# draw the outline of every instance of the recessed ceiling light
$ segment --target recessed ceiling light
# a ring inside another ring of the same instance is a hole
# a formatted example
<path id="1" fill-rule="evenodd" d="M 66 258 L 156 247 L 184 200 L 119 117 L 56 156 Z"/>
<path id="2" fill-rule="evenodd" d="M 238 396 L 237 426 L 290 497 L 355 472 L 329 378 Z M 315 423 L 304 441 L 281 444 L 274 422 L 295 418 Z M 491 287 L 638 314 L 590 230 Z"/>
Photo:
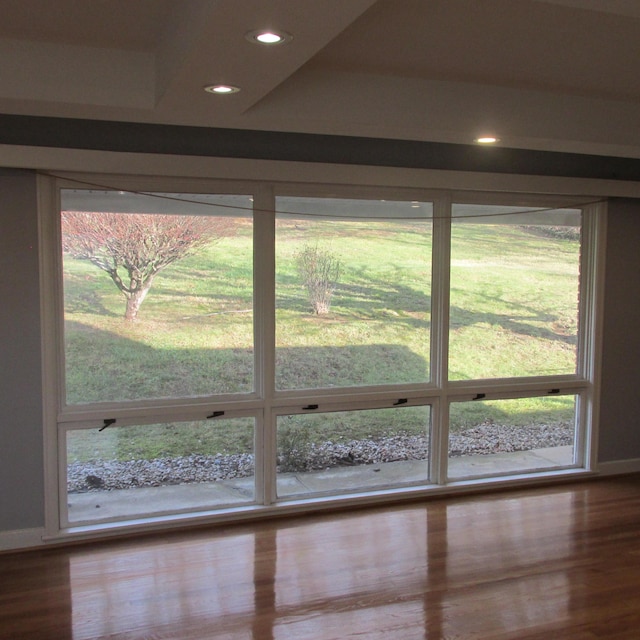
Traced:
<path id="1" fill-rule="evenodd" d="M 255 30 L 246 34 L 246 38 L 251 42 L 266 45 L 277 45 L 289 42 L 294 38 L 291 35 L 283 31 L 275 30 Z"/>
<path id="2" fill-rule="evenodd" d="M 483 144 L 488 145 L 493 144 L 498 142 L 499 140 L 497 137 L 493 136 L 482 136 L 475 139 L 475 141 L 479 144 Z"/>
<path id="3" fill-rule="evenodd" d="M 209 93 L 220 95 L 225 95 L 239 92 L 240 88 L 236 86 L 223 84 L 217 84 L 215 85 L 209 85 L 204 87 L 204 90 Z"/>

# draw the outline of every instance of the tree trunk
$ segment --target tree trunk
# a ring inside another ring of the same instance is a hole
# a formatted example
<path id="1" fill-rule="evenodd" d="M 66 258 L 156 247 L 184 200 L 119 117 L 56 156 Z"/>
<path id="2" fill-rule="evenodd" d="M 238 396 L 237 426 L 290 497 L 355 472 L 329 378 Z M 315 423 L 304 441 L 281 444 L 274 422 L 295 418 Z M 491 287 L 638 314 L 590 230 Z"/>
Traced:
<path id="1" fill-rule="evenodd" d="M 151 284 L 149 281 L 148 285 L 141 289 L 131 292 L 127 297 L 126 308 L 124 318 L 128 321 L 135 321 L 137 318 L 139 310 L 149 290 Z"/>

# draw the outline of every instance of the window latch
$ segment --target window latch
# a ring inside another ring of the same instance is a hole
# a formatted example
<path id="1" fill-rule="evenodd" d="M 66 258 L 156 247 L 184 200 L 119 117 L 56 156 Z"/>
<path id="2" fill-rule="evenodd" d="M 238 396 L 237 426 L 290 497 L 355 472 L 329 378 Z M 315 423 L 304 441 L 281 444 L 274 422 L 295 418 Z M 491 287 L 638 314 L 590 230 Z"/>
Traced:
<path id="1" fill-rule="evenodd" d="M 104 419 L 104 423 L 103 424 L 98 430 L 100 432 L 102 431 L 113 424 L 116 423 L 116 419 Z"/>
<path id="2" fill-rule="evenodd" d="M 305 410 L 314 410 L 318 409 L 318 405 L 316 404 L 308 404 L 310 405 L 303 406 L 302 409 Z"/>
<path id="3" fill-rule="evenodd" d="M 208 414 L 207 419 L 210 419 L 218 417 L 223 416 L 225 412 L 223 411 L 213 411 L 209 416 Z"/>
<path id="4" fill-rule="evenodd" d="M 393 406 L 404 405 L 402 404 L 407 404 L 408 400 L 407 398 L 400 398 L 402 399 L 398 399 L 395 403 L 394 401 Z"/>

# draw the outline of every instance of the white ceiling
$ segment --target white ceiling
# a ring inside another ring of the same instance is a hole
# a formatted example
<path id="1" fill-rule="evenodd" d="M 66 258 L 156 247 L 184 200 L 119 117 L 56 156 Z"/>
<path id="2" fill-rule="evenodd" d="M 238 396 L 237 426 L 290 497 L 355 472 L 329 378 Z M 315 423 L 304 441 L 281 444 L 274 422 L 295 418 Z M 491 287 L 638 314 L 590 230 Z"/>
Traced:
<path id="1" fill-rule="evenodd" d="M 0 0 L 0 113 L 363 136 L 464 143 L 485 132 L 496 133 L 507 147 L 579 152 L 640 158 L 640 0 L 55 0 Z M 289 44 L 268 48 L 251 43 L 243 37 L 249 31 L 263 27 L 284 29 L 295 37 Z M 203 92 L 203 86 L 219 81 L 242 87 L 239 94 L 218 97 Z"/>

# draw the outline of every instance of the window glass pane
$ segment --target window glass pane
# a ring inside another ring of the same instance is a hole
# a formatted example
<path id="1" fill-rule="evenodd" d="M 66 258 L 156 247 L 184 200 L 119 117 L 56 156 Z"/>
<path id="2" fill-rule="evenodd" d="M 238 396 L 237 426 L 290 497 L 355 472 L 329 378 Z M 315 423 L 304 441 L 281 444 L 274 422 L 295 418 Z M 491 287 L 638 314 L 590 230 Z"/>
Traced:
<path id="1" fill-rule="evenodd" d="M 411 383 L 429 381 L 429 353 L 432 205 L 428 203 L 300 198 L 277 198 L 276 262 L 276 387 L 282 389 Z"/>
<path id="2" fill-rule="evenodd" d="M 410 483 L 427 483 L 429 479 L 430 406 L 420 406 L 279 416 L 277 420 L 277 493 L 280 498 L 320 493 L 346 493 Z"/>
<path id="3" fill-rule="evenodd" d="M 449 477 L 453 479 L 480 476 L 489 476 L 526 471 L 547 470 L 551 468 L 571 466 L 574 462 L 575 427 L 576 423 L 576 396 L 554 396 L 530 398 L 452 403 L 450 407 L 449 454 Z"/>
<path id="4" fill-rule="evenodd" d="M 250 197 L 194 194 L 139 194 L 65 190 L 62 194 L 62 226 L 66 395 L 68 404 L 194 396 L 253 391 L 252 219 Z"/>
<path id="5" fill-rule="evenodd" d="M 67 466 L 68 518 L 70 523 L 87 522 L 116 518 L 127 519 L 160 513 L 207 509 L 223 505 L 240 504 L 254 501 L 254 418 L 236 418 L 120 427 L 113 425 L 103 430 L 73 430 L 66 433 Z"/>
<path id="6" fill-rule="evenodd" d="M 572 374 L 576 372 L 580 249 L 580 212 L 576 210 L 559 210 L 535 213 L 521 207 L 504 207 L 473 205 L 453 205 L 451 261 L 451 295 L 449 377 L 453 380 Z"/>

